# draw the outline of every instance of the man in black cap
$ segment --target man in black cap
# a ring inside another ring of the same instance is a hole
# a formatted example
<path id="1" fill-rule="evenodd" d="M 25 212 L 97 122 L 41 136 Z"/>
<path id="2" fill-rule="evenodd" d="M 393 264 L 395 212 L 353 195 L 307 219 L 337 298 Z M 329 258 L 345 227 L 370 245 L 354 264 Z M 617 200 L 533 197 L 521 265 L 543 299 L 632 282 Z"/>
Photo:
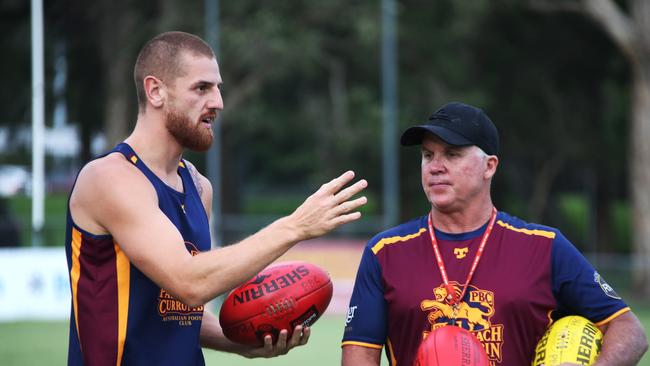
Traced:
<path id="1" fill-rule="evenodd" d="M 481 109 L 462 103 L 449 103 L 437 110 L 426 123 L 408 128 L 401 137 L 402 146 L 421 145 L 421 185 L 432 209 L 427 214 L 378 234 L 369 241 L 362 256 L 348 312 L 343 340 L 343 365 L 379 365 L 382 347 L 386 346 L 386 356 L 390 365 L 412 365 L 421 341 L 436 329 L 446 326 L 458 326 L 470 331 L 484 346 L 489 361 L 494 365 L 530 365 L 535 355 L 535 346 L 552 320 L 569 315 L 581 315 L 595 323 L 605 334 L 598 365 L 636 365 L 647 348 L 646 336 L 636 316 L 592 266 L 557 229 L 526 222 L 494 208 L 489 187 L 498 165 L 499 141 L 498 131 L 490 119 Z"/>

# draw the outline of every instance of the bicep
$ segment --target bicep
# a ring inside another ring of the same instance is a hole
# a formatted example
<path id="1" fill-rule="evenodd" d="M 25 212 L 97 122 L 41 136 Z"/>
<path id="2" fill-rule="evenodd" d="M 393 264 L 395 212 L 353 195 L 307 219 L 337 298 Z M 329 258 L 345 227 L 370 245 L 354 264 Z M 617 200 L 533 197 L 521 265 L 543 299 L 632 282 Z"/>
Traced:
<path id="1" fill-rule="evenodd" d="M 167 273 L 173 271 L 178 259 L 191 256 L 183 245 L 184 241 L 179 231 L 164 213 L 158 207 L 149 200 L 138 197 L 126 203 L 116 204 L 115 210 L 107 215 L 104 225 L 113 236 L 115 240 L 133 264 L 155 282 L 164 288 L 167 281 Z"/>
<path id="2" fill-rule="evenodd" d="M 175 280 L 181 272 L 183 265 L 183 258 L 190 258 L 190 254 L 185 248 L 183 239 L 180 233 L 173 224 L 159 208 L 155 190 L 145 178 L 136 174 L 125 173 L 113 177 L 109 180 L 106 176 L 100 176 L 93 180 L 96 184 L 93 196 L 86 195 L 83 205 L 95 222 L 111 234 L 119 247 L 126 255 L 131 263 L 157 284 L 174 294 L 175 290 L 178 286 Z"/>
<path id="3" fill-rule="evenodd" d="M 648 347 L 647 337 L 639 320 L 630 310 L 614 318 L 607 323 L 599 327 L 604 334 L 601 352 L 598 360 L 608 364 L 627 365 L 637 364 Z"/>

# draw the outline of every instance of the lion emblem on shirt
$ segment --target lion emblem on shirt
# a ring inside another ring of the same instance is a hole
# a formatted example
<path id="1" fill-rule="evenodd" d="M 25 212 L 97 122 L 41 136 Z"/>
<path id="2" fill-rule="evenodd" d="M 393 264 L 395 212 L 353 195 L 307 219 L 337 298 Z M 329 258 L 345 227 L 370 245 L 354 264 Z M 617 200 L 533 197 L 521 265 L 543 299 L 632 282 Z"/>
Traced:
<path id="1" fill-rule="evenodd" d="M 448 300 L 448 293 L 445 285 L 441 284 L 433 289 L 433 299 L 425 299 L 420 302 L 420 307 L 423 312 L 427 312 L 427 320 L 430 326 L 430 330 L 425 330 L 422 334 L 423 338 L 436 329 L 451 324 L 458 326 L 468 330 L 482 343 L 492 364 L 502 362 L 502 348 L 504 341 L 504 324 L 493 324 L 491 319 L 495 312 L 495 294 L 491 291 L 483 290 L 475 286 L 470 285 L 455 309 Z M 451 281 L 455 297 L 460 297 L 463 289 L 457 282 Z"/>
<path id="2" fill-rule="evenodd" d="M 421 310 L 429 312 L 427 318 L 432 326 L 443 322 L 447 323 L 456 319 L 461 320 L 467 325 L 469 331 L 484 329 L 490 328 L 489 318 L 494 314 L 493 296 L 491 292 L 478 290 L 472 286 L 468 289 L 464 297 L 456 309 L 447 301 L 448 294 L 447 290 L 443 285 L 433 289 L 434 299 L 425 299 L 420 303 Z M 461 291 L 457 284 L 453 286 L 457 296 L 459 296 Z"/>

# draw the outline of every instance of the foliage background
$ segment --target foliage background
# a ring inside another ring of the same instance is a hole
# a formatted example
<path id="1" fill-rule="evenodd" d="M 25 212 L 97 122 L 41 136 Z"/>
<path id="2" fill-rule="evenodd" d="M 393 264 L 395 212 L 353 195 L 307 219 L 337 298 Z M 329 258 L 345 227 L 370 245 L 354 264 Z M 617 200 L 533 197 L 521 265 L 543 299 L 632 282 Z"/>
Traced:
<path id="1" fill-rule="evenodd" d="M 629 103 L 629 71 L 622 56 L 606 37 L 588 18 L 574 14 L 537 12 L 524 1 L 472 2 L 399 0 L 398 5 L 399 132 L 414 123 L 423 122 L 438 106 L 455 99 L 482 106 L 497 124 L 501 134 L 501 163 L 493 187 L 496 206 L 528 220 L 561 227 L 582 250 L 626 253 L 630 251 L 627 166 Z M 343 170 L 352 169 L 370 182 L 371 204 L 366 213 L 370 217 L 382 214 L 381 146 L 380 1 L 275 1 L 271 3 L 245 1 L 221 1 L 219 55 L 223 75 L 226 108 L 221 117 L 223 128 L 223 209 L 225 214 L 276 215 L 288 213 L 308 193 Z M 80 165 L 93 156 L 90 140 L 99 133 L 106 137 L 109 145 L 125 137 L 136 118 L 137 109 L 131 78 L 131 68 L 140 45 L 160 31 L 174 29 L 204 34 L 203 1 L 97 1 L 91 6 L 72 0 L 58 0 L 45 2 L 46 73 L 48 86 L 53 82 L 57 45 L 64 45 L 63 53 L 68 63 L 67 85 L 63 99 L 67 105 L 69 123 L 79 128 L 81 152 L 68 162 L 48 165 L 48 175 L 62 172 L 72 177 Z M 0 3 L 0 30 L 5 36 L 7 57 L 2 58 L 0 100 L 3 112 L 0 123 L 14 132 L 30 124 L 29 2 L 8 0 Z M 399 149 L 400 219 L 423 214 L 427 204 L 420 192 L 417 149 Z M 2 152 L 2 163 L 30 165 L 28 146 Z M 49 124 L 56 99 L 51 87 L 46 88 Z M 366 236 L 382 228 L 365 225 L 352 235 Z M 202 171 L 206 170 L 204 155 L 189 154 Z M 29 218 L 20 203 L 12 204 L 26 223 Z M 46 245 L 62 245 L 56 235 Z M 247 233 L 231 232 L 231 241 Z"/>
<path id="2" fill-rule="evenodd" d="M 439 106 L 454 99 L 481 106 L 498 126 L 501 136 L 500 167 L 492 187 L 496 207 L 528 220 L 558 227 L 607 275 L 608 280 L 631 299 L 641 294 L 629 291 L 632 243 L 629 177 L 631 70 L 623 55 L 593 20 L 576 13 L 541 12 L 524 0 L 427 1 L 398 0 L 398 131 L 425 120 Z M 363 223 L 331 235 L 365 239 L 382 229 L 382 133 L 380 0 L 276 0 L 272 2 L 221 0 L 218 62 L 222 72 L 226 110 L 220 115 L 223 130 L 221 203 L 225 216 L 242 219 L 240 225 L 225 232 L 226 243 L 237 240 L 279 215 L 287 214 L 323 182 L 349 168 L 370 182 Z M 47 158 L 48 195 L 43 245 L 63 246 L 66 193 L 79 167 L 98 152 L 92 149 L 93 138 L 104 136 L 108 146 L 124 138 L 135 121 L 137 107 L 131 72 L 140 45 L 161 31 L 180 30 L 205 35 L 203 0 L 113 1 L 45 0 L 46 122 L 51 128 L 56 103 L 67 105 L 68 123 L 78 129 L 80 152 L 67 159 Z M 5 144 L 0 143 L 0 165 L 31 166 L 30 145 L 20 143 L 31 122 L 30 3 L 23 0 L 0 1 L 0 30 L 5 57 L 0 58 L 0 129 L 10 133 Z M 61 359 L 66 324 L 0 324 L 0 358 L 3 364 L 39 364 Z M 420 186 L 418 149 L 399 148 L 400 221 L 425 213 L 428 207 Z M 7 211 L 20 229 L 20 246 L 31 246 L 30 199 L 23 190 L 15 196 L 0 198 L 0 212 Z M 67 60 L 67 86 L 62 96 L 53 92 L 57 59 Z M 208 167 L 204 155 L 187 154 L 204 173 Z M 647 305 L 638 301 L 638 309 L 648 330 Z M 54 354 L 40 348 L 32 350 L 32 343 L 54 348 Z M 326 342 L 339 339 L 337 324 Z M 624 10 L 630 10 L 629 1 L 614 1 Z M 20 357 L 42 354 L 44 358 L 34 361 Z M 319 348 L 315 337 L 309 349 Z"/>

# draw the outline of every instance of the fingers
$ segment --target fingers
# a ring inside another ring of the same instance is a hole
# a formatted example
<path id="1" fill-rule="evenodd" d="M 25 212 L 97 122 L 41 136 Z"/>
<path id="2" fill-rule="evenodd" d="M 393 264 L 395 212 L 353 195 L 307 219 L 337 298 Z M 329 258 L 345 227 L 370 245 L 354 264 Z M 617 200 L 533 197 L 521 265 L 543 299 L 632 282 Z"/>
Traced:
<path id="1" fill-rule="evenodd" d="M 351 211 L 367 203 L 367 198 L 364 196 L 351 201 L 344 202 L 339 205 L 336 213 L 337 215 L 341 215 Z"/>
<path id="2" fill-rule="evenodd" d="M 272 336 L 269 334 L 268 334 L 264 336 L 264 354 L 268 356 L 273 354 L 273 349 Z"/>
<path id="3" fill-rule="evenodd" d="M 290 339 L 288 341 L 288 331 L 284 329 L 280 331 L 278 338 L 275 344 L 273 344 L 273 339 L 270 334 L 266 334 L 263 339 L 264 343 L 262 348 L 256 350 L 247 357 L 261 357 L 270 358 L 286 354 L 293 348 L 297 346 L 301 346 L 306 344 L 310 336 L 310 328 L 298 324 L 294 330 Z"/>
<path id="4" fill-rule="evenodd" d="M 287 342 L 288 332 L 286 329 L 282 329 L 284 330 L 281 330 L 279 336 L 278 335 L 278 340 L 275 346 L 275 354 L 277 355 L 282 354 L 286 354 L 287 350 L 288 352 L 287 346 Z"/>
<path id="5" fill-rule="evenodd" d="M 346 201 L 367 187 L 368 183 L 365 179 L 363 179 L 350 186 L 346 188 L 335 194 L 335 198 L 338 203 Z"/>
<path id="6" fill-rule="evenodd" d="M 300 339 L 299 345 L 304 345 L 308 342 L 310 335 L 311 330 L 310 327 L 305 327 L 302 332 L 302 336 Z"/>
<path id="7" fill-rule="evenodd" d="M 355 174 L 353 171 L 346 171 L 345 173 L 327 183 L 323 185 L 319 191 L 322 190 L 327 194 L 334 194 L 337 192 L 354 178 Z"/>
<path id="8" fill-rule="evenodd" d="M 354 172 L 348 170 L 346 173 L 325 184 L 315 193 L 307 198 L 294 212 L 288 219 L 289 225 L 292 226 L 292 231 L 296 233 L 297 241 L 305 240 L 323 235 L 343 224 L 359 219 L 362 215 L 354 210 L 367 203 L 367 197 L 351 198 L 368 186 L 367 180 L 362 179 L 346 188 L 343 187 L 354 178 Z"/>
<path id="9" fill-rule="evenodd" d="M 303 331 L 303 327 L 301 325 L 297 325 L 299 326 L 296 326 L 292 334 L 291 339 L 289 342 L 289 349 L 294 347 L 300 344 L 302 336 Z"/>
<path id="10" fill-rule="evenodd" d="M 353 213 L 342 215 L 339 216 L 334 219 L 334 225 L 337 227 L 344 224 L 357 220 L 362 217 L 360 212 L 353 212 Z"/>
<path id="11" fill-rule="evenodd" d="M 311 331 L 309 327 L 304 327 L 298 324 L 294 330 L 291 340 L 289 343 L 289 349 L 293 348 L 293 347 L 305 345 L 308 341 Z"/>

